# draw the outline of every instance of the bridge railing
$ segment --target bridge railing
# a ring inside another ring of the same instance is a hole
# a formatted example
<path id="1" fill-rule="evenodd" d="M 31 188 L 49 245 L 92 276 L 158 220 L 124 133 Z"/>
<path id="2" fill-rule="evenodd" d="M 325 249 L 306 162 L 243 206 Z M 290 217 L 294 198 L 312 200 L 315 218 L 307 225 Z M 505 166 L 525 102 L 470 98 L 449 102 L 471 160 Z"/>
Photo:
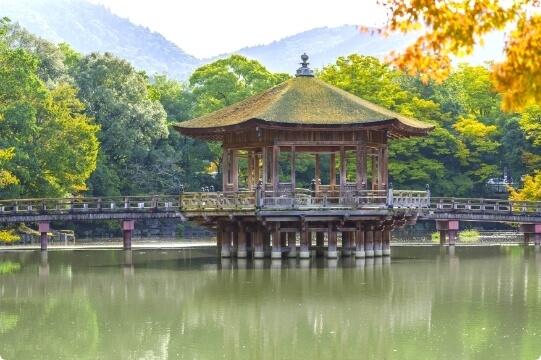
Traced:
<path id="1" fill-rule="evenodd" d="M 430 208 L 437 212 L 457 212 L 474 213 L 497 214 L 509 214 L 513 213 L 517 214 L 536 213 L 541 213 L 541 202 L 534 201 L 512 200 L 493 199 L 473 198 L 439 198 L 432 198 L 432 200 Z"/>
<path id="2" fill-rule="evenodd" d="M 150 210 L 169 211 L 178 211 L 179 201 L 177 196 L 158 195 L 158 196 L 101 197 L 83 197 L 61 198 L 31 199 L 0 200 L 0 215 L 15 214 L 32 214 L 37 213 L 60 214 L 78 212 L 125 212 Z"/>

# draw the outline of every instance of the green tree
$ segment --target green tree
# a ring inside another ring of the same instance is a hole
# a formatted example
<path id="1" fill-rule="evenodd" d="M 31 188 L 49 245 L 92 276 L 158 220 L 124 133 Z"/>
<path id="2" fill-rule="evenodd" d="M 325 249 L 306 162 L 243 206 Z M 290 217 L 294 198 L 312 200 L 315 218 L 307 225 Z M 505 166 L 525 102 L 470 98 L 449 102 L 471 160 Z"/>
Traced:
<path id="1" fill-rule="evenodd" d="M 72 70 L 73 75 L 80 89 L 79 95 L 86 107 L 87 116 L 94 118 L 97 124 L 101 126 L 101 131 L 97 134 L 101 144 L 96 172 L 90 177 L 89 186 L 92 194 L 97 196 L 141 193 L 137 179 L 141 171 L 151 171 L 144 163 L 145 157 L 154 146 L 157 141 L 167 137 L 169 133 L 166 121 L 166 114 L 160 102 L 149 98 L 148 83 L 145 75 L 136 71 L 129 63 L 108 53 L 103 54 L 93 53 L 82 58 Z M 152 178 L 150 174 L 144 178 Z"/>
<path id="2" fill-rule="evenodd" d="M 70 85 L 62 83 L 52 86 L 49 91 L 39 76 L 40 68 L 40 60 L 38 56 L 29 53 L 21 48 L 8 47 L 2 36 L 0 45 L 0 149 L 10 149 L 8 158 L 4 157 L 2 172 L 11 174 L 12 180 L 9 185 L 0 188 L 0 194 L 4 197 L 57 197 L 75 193 L 85 188 L 85 182 L 95 166 L 95 161 L 98 144 L 95 134 L 97 129 L 88 118 L 81 114 L 83 107 L 76 97 L 76 91 Z M 5 20 L 2 24 L 6 35 L 9 23 Z"/>

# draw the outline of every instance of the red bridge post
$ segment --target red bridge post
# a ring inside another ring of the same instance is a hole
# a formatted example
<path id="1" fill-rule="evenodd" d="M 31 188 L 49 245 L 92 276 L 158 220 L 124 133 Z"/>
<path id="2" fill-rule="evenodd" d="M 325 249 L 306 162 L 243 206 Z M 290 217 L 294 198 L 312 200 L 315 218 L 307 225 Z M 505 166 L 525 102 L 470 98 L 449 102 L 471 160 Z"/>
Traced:
<path id="1" fill-rule="evenodd" d="M 123 245 L 125 250 L 128 250 L 132 248 L 132 236 L 134 228 L 134 220 L 122 220 L 123 240 Z"/>
<path id="2" fill-rule="evenodd" d="M 48 233 L 50 229 L 50 224 L 47 222 L 41 222 L 38 224 L 38 228 L 40 233 L 40 242 L 42 252 L 47 250 L 48 242 Z"/>

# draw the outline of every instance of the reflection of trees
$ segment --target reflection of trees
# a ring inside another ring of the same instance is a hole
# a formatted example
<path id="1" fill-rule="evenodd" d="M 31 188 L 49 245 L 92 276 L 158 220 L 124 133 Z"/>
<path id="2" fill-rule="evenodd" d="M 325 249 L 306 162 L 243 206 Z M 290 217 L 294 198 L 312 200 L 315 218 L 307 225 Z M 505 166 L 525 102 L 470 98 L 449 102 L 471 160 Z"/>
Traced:
<path id="1" fill-rule="evenodd" d="M 112 252 L 49 253 L 50 275 L 42 279 L 35 272 L 40 260 L 38 254 L 25 261 L 17 275 L 0 277 L 3 292 L 0 298 L 0 340 L 3 358 L 26 358 L 46 353 L 52 358 L 238 358 L 352 359 L 365 358 L 533 358 L 537 329 L 541 315 L 534 311 L 541 303 L 540 255 L 533 251 L 526 257 L 523 248 L 489 249 L 490 255 L 486 257 L 478 247 L 457 248 L 454 257 L 429 246 L 427 255 L 411 260 L 415 253 L 414 247 L 403 250 L 396 249 L 391 265 L 372 260 L 360 261 L 338 260 L 347 266 L 334 268 L 324 260 L 321 268 L 311 267 L 301 268 L 298 260 L 257 264 L 249 260 L 216 267 L 215 259 L 197 251 L 134 252 L 131 261 L 134 267 L 133 276 L 126 277 L 122 265 L 126 256 L 122 251 Z M 499 251 L 511 252 L 500 261 Z M 495 346 L 501 340 L 504 350 Z"/>
<path id="2" fill-rule="evenodd" d="M 4 261 L 6 262 L 0 262 L 0 274 L 9 274 L 14 272 L 20 269 L 20 264 L 9 261 Z"/>

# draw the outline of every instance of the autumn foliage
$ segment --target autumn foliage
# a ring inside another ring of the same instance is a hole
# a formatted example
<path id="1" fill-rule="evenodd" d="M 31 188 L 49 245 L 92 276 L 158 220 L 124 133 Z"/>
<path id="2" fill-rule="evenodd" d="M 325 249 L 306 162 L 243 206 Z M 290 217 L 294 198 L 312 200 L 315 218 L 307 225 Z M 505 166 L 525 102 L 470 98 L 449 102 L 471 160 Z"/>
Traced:
<path id="1" fill-rule="evenodd" d="M 440 82 L 451 73 L 451 55 L 461 56 L 471 54 L 476 44 L 483 45 L 483 37 L 493 31 L 505 31 L 506 41 L 504 48 L 505 59 L 501 62 L 493 65 L 492 73 L 493 87 L 503 95 L 502 107 L 507 110 L 523 109 L 532 102 L 539 102 L 541 98 L 541 74 L 537 69 L 541 55 L 541 15 L 537 13 L 540 4 L 539 0 L 481 0 L 477 1 L 463 0 L 438 1 L 431 0 L 378 0 L 377 3 L 387 9 L 388 18 L 383 33 L 421 31 L 416 41 L 402 52 L 395 52 L 390 55 L 390 61 L 401 69 L 407 71 L 412 75 L 420 75 L 424 81 L 433 80 Z"/>

